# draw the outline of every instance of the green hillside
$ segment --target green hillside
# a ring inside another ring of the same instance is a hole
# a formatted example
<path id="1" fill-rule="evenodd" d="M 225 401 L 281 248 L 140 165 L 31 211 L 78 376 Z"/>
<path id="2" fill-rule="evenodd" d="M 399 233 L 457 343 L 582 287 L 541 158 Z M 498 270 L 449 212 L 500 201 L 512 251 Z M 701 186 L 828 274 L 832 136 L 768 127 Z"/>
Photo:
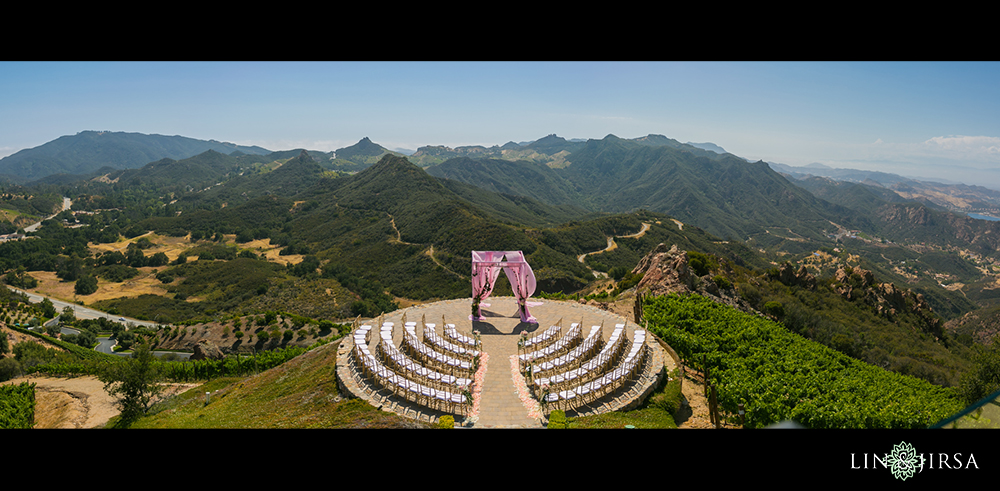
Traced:
<path id="1" fill-rule="evenodd" d="M 0 174 L 10 174 L 28 181 L 59 173 L 74 174 L 88 174 L 104 166 L 110 166 L 118 169 L 139 167 L 151 162 L 166 158 L 177 160 L 187 158 L 211 150 L 228 155 L 236 150 L 246 154 L 267 154 L 268 150 L 258 147 L 250 147 L 215 141 L 206 141 L 178 136 L 148 135 L 137 133 L 94 131 L 84 131 L 73 135 L 67 135 L 37 147 L 23 150 L 0 160 Z"/>
<path id="2" fill-rule="evenodd" d="M 275 429 L 280 428 L 425 428 L 429 426 L 377 409 L 359 399 L 341 400 L 338 391 L 336 375 L 338 343 L 331 343 L 313 349 L 257 376 L 244 379 L 217 379 L 188 392 L 166 405 L 154 406 L 150 414 L 134 423 L 130 428 L 224 428 L 228 429 L 245 428 Z M 209 403 L 205 404 L 205 391 L 214 393 Z"/>
<path id="3" fill-rule="evenodd" d="M 533 162 L 492 159 L 473 159 L 465 157 L 451 159 L 438 165 L 426 168 L 427 173 L 433 176 L 464 182 L 480 188 L 502 194 L 524 196 L 553 205 L 579 207 L 583 200 L 583 195 L 553 169 L 545 165 Z"/>

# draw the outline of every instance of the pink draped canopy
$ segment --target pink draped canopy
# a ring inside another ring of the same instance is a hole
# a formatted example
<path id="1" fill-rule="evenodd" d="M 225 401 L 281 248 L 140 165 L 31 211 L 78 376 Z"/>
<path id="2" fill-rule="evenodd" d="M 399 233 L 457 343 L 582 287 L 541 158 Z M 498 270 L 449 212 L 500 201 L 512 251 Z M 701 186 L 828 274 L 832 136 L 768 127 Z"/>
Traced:
<path id="1" fill-rule="evenodd" d="M 534 293 L 536 286 L 536 280 L 530 265 L 525 261 L 522 251 L 472 251 L 472 286 L 473 300 L 481 302 L 490 296 L 501 269 L 504 270 L 511 285 L 518 303 L 521 322 L 537 323 L 537 321 L 528 311 L 527 299 Z M 481 317 L 481 311 L 477 311 L 476 317 Z"/>

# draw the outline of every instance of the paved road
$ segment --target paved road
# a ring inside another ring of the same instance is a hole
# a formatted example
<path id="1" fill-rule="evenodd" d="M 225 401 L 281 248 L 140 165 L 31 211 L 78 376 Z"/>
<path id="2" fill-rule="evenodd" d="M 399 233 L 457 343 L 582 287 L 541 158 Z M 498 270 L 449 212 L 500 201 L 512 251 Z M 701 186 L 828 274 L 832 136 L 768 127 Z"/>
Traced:
<path id="1" fill-rule="evenodd" d="M 28 226 L 24 227 L 25 232 L 34 232 L 40 227 L 41 221 Z M 68 210 L 72 207 L 72 202 L 69 198 L 63 197 L 63 207 L 62 211 Z M 56 216 L 57 214 L 50 216 L 45 219 L 50 219 Z"/>
<path id="2" fill-rule="evenodd" d="M 13 291 L 27 295 L 31 302 L 37 303 L 47 298 L 52 302 L 58 312 L 62 312 L 67 305 L 72 308 L 76 317 L 80 319 L 90 319 L 105 318 L 112 321 L 146 327 L 155 328 L 158 324 L 151 321 L 146 321 L 118 316 L 69 302 L 9 287 Z"/>
<path id="3" fill-rule="evenodd" d="M 83 306 L 6 286 L 12 290 L 27 295 L 30 301 L 37 303 L 48 297 L 58 312 L 62 312 L 64 308 L 68 306 L 72 308 L 77 319 L 90 319 L 105 318 L 111 321 L 118 322 L 128 325 L 155 328 L 160 324 L 153 322 L 117 316 Z M 115 338 L 103 337 L 98 337 L 99 344 L 95 349 L 104 353 L 127 357 L 131 353 L 115 353 L 112 348 L 116 343 Z M 169 353 L 174 353 L 182 359 L 188 359 L 192 353 L 164 351 L 153 351 L 154 356 L 161 357 Z M 79 334 L 79 330 L 62 326 L 61 334 Z M 48 326 L 58 322 L 58 315 L 44 324 Z"/>

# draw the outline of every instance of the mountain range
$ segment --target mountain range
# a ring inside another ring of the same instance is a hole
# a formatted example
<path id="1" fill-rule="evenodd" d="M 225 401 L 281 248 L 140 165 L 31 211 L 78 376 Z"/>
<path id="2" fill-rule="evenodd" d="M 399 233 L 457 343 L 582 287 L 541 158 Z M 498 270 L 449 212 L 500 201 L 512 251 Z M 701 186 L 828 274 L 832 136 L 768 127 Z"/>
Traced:
<path id="1" fill-rule="evenodd" d="M 182 159 L 210 150 L 227 154 L 237 151 L 250 154 L 267 154 L 267 150 L 254 146 L 243 146 L 212 140 L 206 141 L 180 136 L 149 135 L 137 133 L 98 131 L 83 131 L 74 135 L 63 136 L 40 146 L 22 150 L 0 160 L 0 177 L 16 182 L 24 182 L 38 179 L 55 174 L 88 174 L 106 166 L 117 169 L 140 167 L 150 162 L 165 158 Z"/>
<path id="2" fill-rule="evenodd" d="M 72 197 L 74 210 L 108 210 L 95 215 L 59 214 L 73 229 L 48 220 L 34 240 L 4 244 L 0 270 L 56 271 L 64 277 L 79 270 L 99 276 L 113 264 L 89 265 L 88 244 L 113 244 L 149 234 L 158 241 L 184 241 L 186 250 L 162 271 L 162 294 L 104 300 L 99 306 L 129 315 L 178 320 L 267 309 L 292 309 L 312 317 L 338 319 L 393 310 L 398 302 L 468 297 L 472 250 L 523 250 L 536 274 L 540 294 L 587 293 L 601 283 L 594 272 L 612 275 L 622 290 L 638 280 L 629 273 L 660 243 L 689 252 L 700 290 L 737 291 L 754 309 L 775 301 L 787 306 L 784 322 L 838 349 L 903 370 L 921 370 L 926 379 L 954 381 L 960 362 L 949 361 L 951 368 L 928 368 L 915 347 L 938 343 L 943 351 L 955 348 L 940 329 L 893 327 L 909 297 L 948 320 L 1000 302 L 1000 290 L 993 266 L 1000 257 L 1000 223 L 973 219 L 903 195 L 888 186 L 823 177 L 782 175 L 766 162 L 750 162 L 711 144 L 682 143 L 658 134 L 625 140 L 614 135 L 578 142 L 551 135 L 535 141 L 491 147 L 422 147 L 408 158 L 367 139 L 333 152 L 296 149 L 276 152 L 208 149 L 187 157 L 159 157 L 131 168 L 102 167 L 81 176 L 47 176 L 29 187 L 37 196 Z M 882 329 L 878 335 L 853 327 L 853 320 Z M 115 154 L 115 139 L 96 153 Z M 24 198 L 13 191 L 0 207 Z M 817 311 L 836 312 L 837 326 Z M 498 295 L 510 289 L 500 281 Z M 869 319 L 869 306 L 880 318 Z"/>
<path id="3" fill-rule="evenodd" d="M 963 212 L 973 212 L 1000 213 L 1000 191 L 979 186 L 956 183 L 945 183 L 925 179 L 906 177 L 895 174 L 875 171 L 833 168 L 817 163 L 802 167 L 797 167 L 768 162 L 772 169 L 795 181 L 801 181 L 822 176 L 836 181 L 863 184 L 872 188 L 874 192 L 894 200 L 898 198 L 917 201 L 937 208 Z"/>
<path id="4" fill-rule="evenodd" d="M 197 144 L 214 147 L 184 158 L 164 156 L 167 141 L 185 142 L 192 153 L 196 140 L 129 133 L 80 132 L 0 160 L 0 169 L 15 169 L 26 155 L 74 155 L 56 148 L 89 149 L 80 155 L 128 155 L 140 147 L 156 158 L 123 170 L 106 166 L 79 176 L 76 193 L 101 194 L 100 182 L 115 186 L 143 186 L 174 195 L 173 210 L 213 210 L 273 195 L 316 203 L 315 210 L 325 210 L 332 201 L 337 209 L 378 210 L 401 243 L 436 244 L 435 253 L 452 254 L 462 262 L 465 254 L 418 230 L 423 226 L 444 221 L 447 214 L 478 216 L 514 227 L 547 227 L 614 214 L 653 212 L 699 228 L 724 240 L 737 240 L 754 249 L 781 254 L 805 254 L 850 238 L 873 245 L 929 244 L 933 247 L 960 248 L 983 257 L 993 257 L 1000 244 L 1000 224 L 951 214 L 929 197 L 915 198 L 903 190 L 914 190 L 920 182 L 889 175 L 839 172 L 836 179 L 803 174 L 836 171 L 818 166 L 796 169 L 742 159 L 711 143 L 683 143 L 659 134 L 624 140 L 611 134 L 599 140 L 568 140 L 553 134 L 534 141 L 487 147 L 421 147 L 407 158 L 364 137 L 356 144 L 330 152 L 298 149 L 275 152 L 210 141 Z M 388 172 L 374 165 L 389 158 L 408 179 L 419 177 L 421 193 L 411 191 L 387 195 L 372 181 L 364 191 L 343 196 L 346 184 Z M 38 182 L 66 188 L 74 176 L 49 176 Z M 954 261 L 944 261 L 923 276 L 968 270 L 945 267 Z M 928 290 L 936 307 L 950 304 L 939 298 L 955 294 Z M 966 192 L 979 192 L 983 199 L 974 203 L 989 205 L 985 191 L 966 186 Z M 563 247 L 564 254 L 590 252 L 585 248 Z M 397 210 L 384 203 L 399 199 L 408 203 Z M 585 281 L 586 271 L 578 270 L 578 280 Z M 424 209 L 414 204 L 436 203 Z M 884 250 L 869 257 L 888 256 Z"/>

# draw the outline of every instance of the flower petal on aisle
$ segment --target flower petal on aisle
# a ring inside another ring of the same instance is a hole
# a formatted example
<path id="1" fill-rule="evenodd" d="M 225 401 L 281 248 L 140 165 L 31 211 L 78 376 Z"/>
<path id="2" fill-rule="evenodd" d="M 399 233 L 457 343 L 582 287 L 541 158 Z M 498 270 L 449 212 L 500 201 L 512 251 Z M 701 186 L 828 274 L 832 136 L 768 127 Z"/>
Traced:
<path id="1" fill-rule="evenodd" d="M 485 375 L 489 358 L 488 352 L 480 352 L 480 360 L 479 367 L 474 376 L 473 403 L 472 409 L 468 417 L 472 419 L 478 420 L 483 383 L 485 379 Z"/>
<path id="2" fill-rule="evenodd" d="M 530 418 L 539 419 L 543 416 L 539 403 L 532 395 L 528 389 L 524 377 L 520 374 L 518 359 L 517 355 L 512 355 L 510 358 L 512 378 L 519 398 L 526 409 Z"/>

